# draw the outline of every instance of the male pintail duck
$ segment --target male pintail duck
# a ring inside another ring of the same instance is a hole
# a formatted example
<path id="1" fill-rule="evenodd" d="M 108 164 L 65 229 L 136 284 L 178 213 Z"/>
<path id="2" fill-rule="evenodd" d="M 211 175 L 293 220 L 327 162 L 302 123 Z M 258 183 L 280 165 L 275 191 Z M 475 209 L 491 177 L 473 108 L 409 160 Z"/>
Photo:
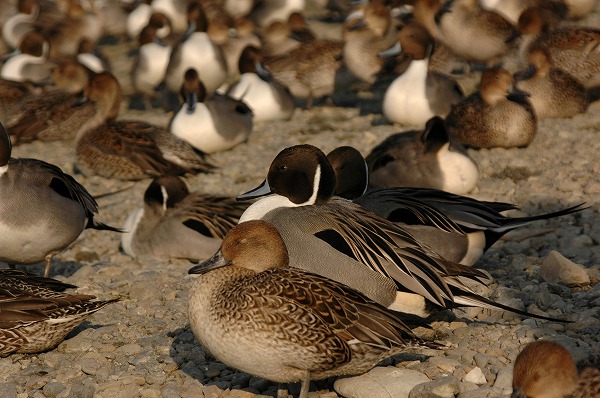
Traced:
<path id="1" fill-rule="evenodd" d="M 275 79 L 287 87 L 295 98 L 306 100 L 306 107 L 310 108 L 314 100 L 334 93 L 336 85 L 336 77 L 342 65 L 342 56 L 343 42 L 334 40 L 314 40 L 303 44 L 286 55 L 265 60 L 265 64 Z"/>
<path id="2" fill-rule="evenodd" d="M 379 56 L 381 52 L 393 46 L 396 41 L 397 30 L 391 20 L 389 8 L 380 0 L 373 0 L 365 6 L 354 11 L 347 17 L 344 26 L 344 35 L 343 60 L 348 69 L 355 77 L 364 82 L 371 84 L 375 82 L 384 65 L 385 59 Z"/>
<path id="3" fill-rule="evenodd" d="M 148 25 L 141 30 L 138 40 L 139 46 L 130 74 L 133 87 L 136 93 L 143 96 L 144 98 L 153 99 L 157 97 L 157 88 L 165 76 L 172 48 L 172 47 L 160 41 L 157 35 L 157 27 Z"/>
<path id="4" fill-rule="evenodd" d="M 435 19 L 442 37 L 440 38 L 444 44 L 450 48 L 452 52 L 466 60 L 489 64 L 493 64 L 499 61 L 512 45 L 518 34 L 512 24 L 495 12 L 484 10 L 477 0 L 452 0 L 445 3 L 436 13 Z"/>
<path id="5" fill-rule="evenodd" d="M 64 290 L 77 287 L 57 280 L 31 275 L 18 270 L 0 269 L 0 358 L 15 353 L 39 353 L 56 347 L 69 333 L 89 316 L 120 299 L 102 300 L 94 300 L 96 296 L 64 293 Z"/>
<path id="6" fill-rule="evenodd" d="M 288 266 L 288 255 L 285 244 L 276 228 L 264 221 L 255 220 L 239 224 L 226 235 L 218 252 L 210 259 L 190 269 L 189 274 L 200 274 L 192 286 L 189 298 L 188 313 L 191 328 L 199 342 L 218 359 L 227 365 L 253 375 L 281 383 L 302 382 L 299 398 L 307 398 L 311 380 L 318 380 L 334 376 L 365 373 L 380 361 L 404 351 L 408 347 L 426 346 L 436 348 L 440 345 L 417 338 L 396 314 L 377 304 L 355 290 L 323 276 Z"/>
<path id="7" fill-rule="evenodd" d="M 574 77 L 564 70 L 554 67 L 546 49 L 537 48 L 528 53 L 529 67 L 517 79 L 518 88 L 529 94 L 528 98 L 532 105 L 539 120 L 547 118 L 560 118 L 571 117 L 577 114 L 586 112 L 589 105 L 587 89 Z"/>
<path id="8" fill-rule="evenodd" d="M 361 153 L 353 147 L 343 146 L 331 151 L 327 156 L 336 174 L 336 183 L 335 194 L 353 201 L 387 220 L 400 224 L 420 242 L 426 244 L 445 259 L 465 265 L 473 265 L 494 243 L 511 230 L 528 225 L 534 221 L 570 214 L 584 209 L 583 204 L 554 212 L 530 217 L 519 217 L 513 218 L 504 216 L 499 212 L 516 209 L 512 204 L 500 202 L 485 202 L 440 190 L 424 188 L 368 188 L 369 178 L 366 162 Z"/>
<path id="9" fill-rule="evenodd" d="M 3 22 L 2 31 L 2 38 L 10 48 L 14 49 L 18 48 L 23 36 L 34 28 L 34 23 L 39 14 L 40 6 L 38 0 L 20 0 L 16 4 L 17 8 L 15 13 Z"/>
<path id="10" fill-rule="evenodd" d="M 156 30 L 156 38 L 163 39 L 172 33 L 170 18 L 162 12 L 156 12 L 151 5 L 145 2 L 141 2 L 134 10 L 129 13 L 126 23 L 126 31 L 130 39 L 134 39 L 138 38 L 142 31 L 147 26 L 153 26 Z"/>
<path id="11" fill-rule="evenodd" d="M 486 148 L 501 147 L 505 148 L 516 147 L 525 147 L 531 143 L 537 132 L 537 118 L 534 110 L 528 99 L 528 94 L 515 87 L 513 76 L 503 68 L 496 67 L 486 70 L 481 76 L 480 90 L 470 95 L 463 101 L 453 106 L 445 122 L 449 135 L 464 145 L 479 148 Z"/>
<path id="12" fill-rule="evenodd" d="M 413 130 L 392 135 L 375 147 L 367 157 L 370 175 L 370 183 L 375 186 L 390 187 L 408 186 L 413 187 L 435 188 L 459 194 L 467 193 L 475 187 L 479 178 L 479 172 L 476 164 L 469 156 L 464 148 L 448 135 L 443 120 L 437 116 L 427 122 L 423 131 L 417 131 Z"/>
<path id="13" fill-rule="evenodd" d="M 79 128 L 93 119 L 96 112 L 96 104 L 91 102 L 82 103 L 82 92 L 90 83 L 92 72 L 79 63 L 71 60 L 62 62 L 53 70 L 51 79 L 58 89 L 39 96 L 29 96 L 22 101 L 11 117 L 7 121 L 7 128 L 13 139 L 14 144 L 29 142 L 37 139 L 45 141 L 71 139 L 75 137 Z"/>
<path id="14" fill-rule="evenodd" d="M 96 202 L 86 189 L 69 175 L 56 166 L 36 159 L 12 158 L 10 138 L 5 128 L 0 123 L 0 203 L 4 204 L 0 207 L 0 261 L 13 265 L 18 264 L 32 264 L 45 261 L 45 277 L 49 274 L 51 258 L 67 248 L 86 228 L 116 231 L 120 230 L 96 221 L 93 215 L 98 212 Z"/>
<path id="15" fill-rule="evenodd" d="M 105 71 L 111 71 L 111 68 L 108 59 L 100 52 L 95 43 L 88 39 L 84 38 L 80 41 L 77 51 L 76 57 L 77 61 L 84 65 L 95 73 L 99 73 Z"/>
<path id="16" fill-rule="evenodd" d="M 223 51 L 219 46 L 212 42 L 207 33 L 208 22 L 201 3 L 197 2 L 191 2 L 187 12 L 189 23 L 189 28 L 181 41 L 174 46 L 167 69 L 165 77 L 166 88 L 172 92 L 179 92 L 182 84 L 185 71 L 190 68 L 194 68 L 202 72 L 201 79 L 208 93 L 212 93 L 226 81 L 228 74 L 227 66 Z"/>
<path id="17" fill-rule="evenodd" d="M 141 121 L 117 120 L 122 94 L 118 81 L 112 74 L 105 72 L 95 75 L 84 92 L 83 103 L 92 102 L 96 104 L 96 112 L 86 125 L 80 126 L 75 142 L 77 168 L 85 175 L 98 175 L 108 178 L 116 178 L 126 180 L 135 180 L 167 174 L 182 174 L 206 172 L 214 167 L 205 160 L 204 155 L 182 140 L 172 135 L 164 128 Z"/>
<path id="18" fill-rule="evenodd" d="M 249 16 L 256 22 L 258 27 L 265 27 L 276 21 L 287 21 L 292 13 L 297 12 L 303 12 L 305 7 L 305 0 L 270 0 L 272 1 L 267 1 L 255 3 L 255 6 Z"/>
<path id="19" fill-rule="evenodd" d="M 539 340 L 528 344 L 518 355 L 515 361 L 513 373 L 513 392 L 510 398 L 588 398 L 600 396 L 600 369 L 596 367 L 587 367 L 580 374 L 569 351 L 559 344 L 548 340 Z"/>
<path id="20" fill-rule="evenodd" d="M 195 69 L 189 69 L 185 72 L 184 81 L 181 88 L 181 93 L 184 103 L 181 108 L 173 117 L 169 125 L 169 129 L 172 134 L 187 142 L 198 150 L 209 154 L 230 149 L 235 146 L 247 140 L 253 128 L 253 113 L 245 102 L 233 98 L 226 94 L 215 93 L 211 96 L 207 96 L 206 90 Z"/>
<path id="21" fill-rule="evenodd" d="M 395 47 L 397 51 L 388 51 L 379 55 L 401 55 L 410 59 L 408 69 L 393 81 L 384 94 L 382 109 L 383 114 L 390 122 L 411 125 L 423 125 L 435 115 L 444 117 L 451 111 L 451 105 L 458 103 L 464 98 L 463 91 L 456 81 L 446 75 L 429 71 L 428 67 L 429 61 L 429 54 L 433 47 L 433 42 L 425 29 L 416 23 L 412 23 L 403 27 L 397 34 L 398 40 Z"/>
<path id="22" fill-rule="evenodd" d="M 193 1 L 185 0 L 152 0 L 152 11 L 164 14 L 169 20 L 172 32 L 178 34 L 183 34 L 189 26 L 189 21 L 187 12 L 187 6 Z"/>
<path id="23" fill-rule="evenodd" d="M 526 54 L 538 48 L 546 50 L 554 66 L 567 71 L 588 88 L 600 85 L 600 30 L 593 28 L 574 26 L 553 27 L 549 25 L 548 18 L 540 9 L 534 9 L 521 16 L 518 26 L 519 30 L 530 37 L 522 46 L 521 53 L 522 61 L 526 60 Z"/>
<path id="24" fill-rule="evenodd" d="M 295 107 L 294 99 L 288 88 L 273 78 L 271 72 L 267 70 L 263 62 L 263 58 L 259 49 L 253 46 L 248 46 L 243 51 L 239 60 L 240 79 L 227 90 L 227 94 L 236 99 L 241 100 L 248 105 L 252 112 L 255 121 L 276 120 L 288 120 L 292 117 Z"/>
<path id="25" fill-rule="evenodd" d="M 299 145 L 282 150 L 276 157 L 270 166 L 267 178 L 260 186 L 237 197 L 241 200 L 270 195 L 249 206 L 240 219 L 240 223 L 251 220 L 261 219 L 274 225 L 282 236 L 288 248 L 291 266 L 314 272 L 347 285 L 388 308 L 421 316 L 427 316 L 434 307 L 450 308 L 457 305 L 464 305 L 506 309 L 520 314 L 531 315 L 493 302 L 475 293 L 462 282 L 462 277 L 478 281 L 487 278 L 478 270 L 442 259 L 430 248 L 421 244 L 400 226 L 380 217 L 360 206 L 345 199 L 333 196 L 336 183 L 333 168 L 322 151 L 312 145 Z"/>
<path id="26" fill-rule="evenodd" d="M 3 64 L 0 71 L 0 77 L 4 79 L 20 82 L 33 82 L 38 83 L 48 79 L 54 64 L 48 60 L 48 56 L 49 46 L 48 42 L 41 33 L 34 31 L 30 31 L 24 35 L 17 51 L 9 55 Z"/>
<path id="27" fill-rule="evenodd" d="M 182 258 L 198 261 L 209 258 L 218 248 L 222 239 L 229 230 L 236 225 L 241 215 L 248 205 L 229 198 L 201 194 L 196 192 L 190 193 L 186 184 L 179 176 L 161 176 L 152 181 L 144 194 L 144 207 L 137 210 L 129 216 L 124 226 L 125 233 L 121 237 L 121 246 L 125 253 L 133 257 L 149 256 L 161 259 Z"/>

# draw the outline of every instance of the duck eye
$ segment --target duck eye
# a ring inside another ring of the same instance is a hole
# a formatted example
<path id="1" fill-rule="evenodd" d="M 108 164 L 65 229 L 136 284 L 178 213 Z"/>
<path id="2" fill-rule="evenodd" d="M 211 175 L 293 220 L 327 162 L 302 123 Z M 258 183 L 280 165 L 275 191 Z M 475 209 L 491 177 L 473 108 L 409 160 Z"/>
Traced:
<path id="1" fill-rule="evenodd" d="M 279 167 L 279 171 L 285 171 L 287 168 L 287 166 L 285 165 L 280 165 Z"/>

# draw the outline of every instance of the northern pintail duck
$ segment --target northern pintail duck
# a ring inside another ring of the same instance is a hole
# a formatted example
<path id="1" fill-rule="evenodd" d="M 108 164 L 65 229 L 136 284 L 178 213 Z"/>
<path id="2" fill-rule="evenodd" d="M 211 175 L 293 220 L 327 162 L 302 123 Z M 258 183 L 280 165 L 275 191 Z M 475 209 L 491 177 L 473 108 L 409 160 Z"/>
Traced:
<path id="1" fill-rule="evenodd" d="M 282 21 L 275 21 L 262 30 L 261 35 L 261 49 L 265 58 L 270 58 L 282 56 L 287 54 L 293 50 L 300 47 L 302 43 L 298 40 L 292 37 L 290 27 Z"/>
<path id="2" fill-rule="evenodd" d="M 32 264 L 45 261 L 45 276 L 49 274 L 51 258 L 65 249 L 87 228 L 117 231 L 121 231 L 93 219 L 98 210 L 94 199 L 85 188 L 69 175 L 56 166 L 36 159 L 12 158 L 10 136 L 0 123 L 0 202 L 3 204 L 0 209 L 0 261 L 13 265 L 18 264 Z"/>
<path id="3" fill-rule="evenodd" d="M 526 54 L 538 48 L 544 49 L 548 54 L 554 66 L 567 71 L 588 88 L 600 85 L 600 58 L 598 54 L 600 47 L 600 30 L 595 28 L 572 26 L 553 27 L 548 25 L 548 17 L 539 9 L 534 9 L 520 17 L 518 28 L 529 39 L 522 44 L 521 57 L 525 62 Z"/>
<path id="4" fill-rule="evenodd" d="M 205 195 L 196 192 L 190 193 L 186 184 L 179 176 L 161 176 L 152 181 L 144 194 L 144 207 L 137 210 L 129 216 L 124 226 L 125 233 L 121 237 L 121 246 L 125 253 L 133 257 L 141 257 L 148 256 L 162 259 L 183 258 L 197 261 L 209 258 L 218 249 L 222 239 L 230 229 L 236 225 L 241 215 L 248 205 L 226 197 Z"/>
<path id="5" fill-rule="evenodd" d="M 401 54 L 409 59 L 410 64 L 406 70 L 392 82 L 385 92 L 382 104 L 382 113 L 390 122 L 411 125 L 423 125 L 434 116 L 446 116 L 450 111 L 452 105 L 461 101 L 464 97 L 463 91 L 456 81 L 446 75 L 429 71 L 429 55 L 433 48 L 433 42 L 424 28 L 415 23 L 403 27 L 398 33 L 398 40 L 395 46 L 396 51 L 388 51 L 380 54 L 391 54 L 396 55 Z"/>
<path id="6" fill-rule="evenodd" d="M 242 101 L 233 98 L 226 94 L 215 93 L 209 96 L 195 69 L 188 69 L 185 73 L 181 91 L 184 102 L 180 109 L 174 116 L 169 125 L 169 129 L 172 134 L 187 142 L 195 148 L 205 153 L 212 153 L 227 150 L 247 140 L 253 128 L 253 115 L 251 109 Z"/>
<path id="7" fill-rule="evenodd" d="M 514 78 L 508 71 L 502 68 L 497 67 L 484 71 L 481 78 L 480 89 L 453 107 L 445 122 L 449 135 L 464 145 L 479 148 L 505 147 L 525 147 L 531 143 L 537 132 L 537 118 L 534 110 L 528 99 L 528 94 L 514 86 Z"/>
<path id="8" fill-rule="evenodd" d="M 259 37 L 255 32 L 255 25 L 249 18 L 239 18 L 232 22 L 230 27 L 223 20 L 218 23 L 212 23 L 210 26 L 209 36 L 222 48 L 227 63 L 228 77 L 229 82 L 238 80 L 240 75 L 238 66 L 241 55 L 244 49 L 249 46 L 261 47 L 261 42 Z M 219 30 L 218 35 L 221 36 L 217 40 L 213 31 L 215 28 Z"/>
<path id="9" fill-rule="evenodd" d="M 347 285 L 388 308 L 421 316 L 427 316 L 436 308 L 450 308 L 457 305 L 464 305 L 506 309 L 520 314 L 531 315 L 496 303 L 475 293 L 463 283 L 464 278 L 480 281 L 487 278 L 478 270 L 442 259 L 433 250 L 417 241 L 414 237 L 399 226 L 374 214 L 359 205 L 333 195 L 336 183 L 333 168 L 322 151 L 310 145 L 298 145 L 283 150 L 276 157 L 270 166 L 267 178 L 260 186 L 238 197 L 242 200 L 269 195 L 250 206 L 240 218 L 240 223 L 259 219 L 269 222 L 275 226 L 287 245 L 291 266 L 314 272 Z"/>
<path id="10" fill-rule="evenodd" d="M 599 1 L 595 0 L 563 0 L 568 8 L 568 15 L 570 19 L 581 19 L 587 17 L 596 7 Z"/>
<path id="11" fill-rule="evenodd" d="M 105 71 L 112 71 L 108 60 L 105 55 L 101 53 L 94 42 L 84 37 L 79 43 L 76 56 L 77 61 L 85 66 L 95 73 L 99 73 Z"/>
<path id="12" fill-rule="evenodd" d="M 352 74 L 361 81 L 371 84 L 375 82 L 383 67 L 385 59 L 379 56 L 381 52 L 393 46 L 396 41 L 397 30 L 391 20 L 390 11 L 381 0 L 373 0 L 364 7 L 354 11 L 346 18 L 343 35 L 344 39 L 343 56 L 344 63 Z"/>
<path id="13" fill-rule="evenodd" d="M 250 15 L 251 18 L 256 22 L 259 27 L 265 27 L 276 21 L 287 21 L 292 13 L 297 12 L 303 12 L 305 7 L 305 0 L 267 0 L 265 1 L 255 3 L 255 6 Z"/>
<path id="14" fill-rule="evenodd" d="M 164 78 L 169 62 L 170 55 L 172 51 L 172 47 L 160 41 L 157 35 L 157 27 L 148 25 L 142 29 L 139 38 L 139 47 L 131 71 L 131 80 L 136 94 L 141 94 L 144 98 L 153 99 L 157 98 L 157 89 L 159 85 Z"/>
<path id="15" fill-rule="evenodd" d="M 517 25 L 518 20 L 521 14 L 528 8 L 536 6 L 540 4 L 540 0 L 481 0 L 480 4 L 483 9 L 499 14 L 513 25 Z"/>
<path id="16" fill-rule="evenodd" d="M 517 83 L 518 88 L 528 93 L 529 99 L 538 119 L 571 117 L 577 114 L 586 112 L 589 104 L 588 99 L 588 94 L 584 86 L 575 78 L 566 71 L 553 66 L 547 51 L 542 48 L 538 48 L 531 51 L 528 56 L 530 66 L 519 75 Z"/>
<path id="17" fill-rule="evenodd" d="M 342 56 L 343 42 L 332 40 L 314 40 L 303 44 L 295 50 L 290 51 L 287 55 L 265 60 L 265 64 L 276 80 L 287 86 L 294 97 L 300 99 L 305 99 L 307 108 L 311 107 L 314 100 L 334 93 L 336 86 L 336 78 L 342 66 Z"/>
<path id="18" fill-rule="evenodd" d="M 442 35 L 441 40 L 457 55 L 468 61 L 472 61 L 489 64 L 497 63 L 509 49 L 517 36 L 517 32 L 511 23 L 498 14 L 481 8 L 478 0 L 452 0 L 445 3 L 435 16 L 436 22 Z"/>
<path id="19" fill-rule="evenodd" d="M 147 26 L 151 26 L 156 29 L 156 36 L 160 39 L 164 39 L 172 32 L 171 27 L 171 23 L 167 15 L 161 12 L 154 11 L 149 1 L 140 3 L 133 11 L 131 11 L 127 18 L 126 27 L 127 35 L 132 39 L 138 38 L 142 31 Z"/>
<path id="20" fill-rule="evenodd" d="M 236 99 L 244 101 L 251 109 L 255 121 L 276 120 L 288 120 L 292 117 L 295 107 L 294 99 L 288 88 L 273 78 L 271 72 L 267 70 L 263 62 L 263 58 L 259 49 L 253 46 L 248 46 L 243 51 L 239 60 L 240 79 L 227 90 L 227 94 Z"/>
<path id="21" fill-rule="evenodd" d="M 38 87 L 32 83 L 17 82 L 0 78 L 0 121 L 3 121 L 6 125 L 10 124 L 14 119 L 22 110 L 22 102 L 29 98 L 39 95 L 45 91 L 43 87 Z"/>
<path id="22" fill-rule="evenodd" d="M 479 172 L 476 164 L 464 148 L 449 136 L 442 119 L 435 117 L 426 123 L 425 128 L 421 131 L 412 130 L 391 135 L 371 150 L 366 159 L 369 167 L 370 183 L 375 186 L 389 187 L 410 186 L 415 187 L 434 188 L 460 194 L 471 191 L 477 184 L 479 177 Z"/>
<path id="23" fill-rule="evenodd" d="M 587 367 L 580 374 L 569 351 L 559 344 L 548 340 L 539 340 L 528 344 L 518 355 L 515 361 L 513 373 L 513 392 L 510 398 L 585 398 L 598 397 L 600 393 L 600 369 L 596 367 Z"/>
<path id="24" fill-rule="evenodd" d="M 428 245 L 445 259 L 465 265 L 472 265 L 498 240 L 505 234 L 519 227 L 528 225 L 536 220 L 547 219 L 573 213 L 584 209 L 583 205 L 574 206 L 555 212 L 529 217 L 519 217 L 513 218 L 504 216 L 499 212 L 516 209 L 512 204 L 500 202 L 485 202 L 440 190 L 424 188 L 369 188 L 369 175 L 365 160 L 360 152 L 353 147 L 343 146 L 331 151 L 327 156 L 336 174 L 336 185 L 335 194 L 353 201 L 387 220 L 400 224 L 420 242 Z"/>
<path id="25" fill-rule="evenodd" d="M 202 72 L 201 79 L 208 93 L 212 93 L 226 81 L 228 75 L 227 64 L 222 49 L 211 40 L 207 33 L 208 23 L 201 2 L 191 2 L 187 12 L 189 23 L 189 27 L 182 40 L 174 46 L 167 69 L 165 79 L 166 88 L 173 92 L 179 92 L 182 84 L 185 71 L 192 67 Z"/>
<path id="26" fill-rule="evenodd" d="M 34 28 L 34 23 L 40 10 L 40 6 L 38 0 L 19 0 L 16 5 L 16 12 L 6 20 L 3 21 L 2 32 L 2 38 L 10 48 L 14 49 L 18 48 L 23 36 Z"/>
<path id="27" fill-rule="evenodd" d="M 51 70 L 54 64 L 48 60 L 49 45 L 47 41 L 41 33 L 34 31 L 30 31 L 24 35 L 17 51 L 10 55 L 8 59 L 4 62 L 0 71 L 0 77 L 4 79 L 20 82 L 41 82 L 47 80 L 51 73 Z"/>
<path id="28" fill-rule="evenodd" d="M 0 356 L 4 357 L 13 353 L 37 353 L 49 350 L 57 346 L 78 325 L 91 315 L 119 299 L 101 300 L 94 300 L 96 296 L 80 294 L 70 294 L 63 291 L 77 287 L 54 279 L 31 275 L 21 271 L 6 269 L 0 269 Z"/>
<path id="29" fill-rule="evenodd" d="M 380 361 L 412 347 L 422 346 L 439 347 L 434 343 L 418 339 L 396 314 L 382 307 L 351 288 L 320 275 L 289 267 L 286 246 L 277 230 L 267 222 L 255 220 L 239 224 L 228 233 L 219 250 L 213 257 L 189 270 L 190 274 L 200 274 L 190 290 L 188 313 L 191 328 L 199 342 L 221 361 L 227 365 L 256 376 L 281 383 L 302 382 L 299 398 L 307 398 L 311 380 L 318 380 L 334 376 L 365 373 Z M 310 261 L 324 261 L 316 257 Z"/>
<path id="30" fill-rule="evenodd" d="M 104 72 L 94 76 L 86 90 L 83 103 L 90 102 L 95 103 L 95 113 L 77 132 L 75 147 L 77 168 L 86 175 L 98 175 L 108 178 L 115 178 L 127 180 L 135 180 L 167 174 L 184 174 L 210 171 L 214 167 L 205 160 L 204 154 L 194 149 L 191 145 L 169 133 L 167 129 L 141 121 L 125 120 L 117 120 L 122 94 L 118 81 L 112 74 Z"/>

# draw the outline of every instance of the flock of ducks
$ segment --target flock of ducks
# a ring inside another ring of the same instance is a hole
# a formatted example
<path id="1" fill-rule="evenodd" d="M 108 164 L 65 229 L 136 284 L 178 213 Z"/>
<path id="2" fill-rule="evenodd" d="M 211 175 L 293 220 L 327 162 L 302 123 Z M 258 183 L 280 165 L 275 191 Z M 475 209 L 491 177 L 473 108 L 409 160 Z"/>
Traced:
<path id="1" fill-rule="evenodd" d="M 464 148 L 525 147 L 534 140 L 540 119 L 569 117 L 585 112 L 600 88 L 600 30 L 564 22 L 583 17 L 596 6 L 596 1 L 536 1 L 416 0 L 393 5 L 377 0 L 352 3 L 330 2 L 332 16 L 342 17 L 342 40 L 318 38 L 303 19 L 304 1 L 233 1 L 159 0 L 98 6 L 76 0 L 21 0 L 2 4 L 2 45 L 15 51 L 4 56 L 0 76 L 0 259 L 10 265 L 46 262 L 44 278 L 11 269 L 0 269 L 0 356 L 53 349 L 84 318 L 119 299 L 95 301 L 93 296 L 64 293 L 74 286 L 48 278 L 52 257 L 67 248 L 87 227 L 121 233 L 121 250 L 131 257 L 181 258 L 200 263 L 188 271 L 199 275 L 191 288 L 188 311 L 191 328 L 199 341 L 224 364 L 276 382 L 302 382 L 300 397 L 307 398 L 310 380 L 361 373 L 409 347 L 443 348 L 442 344 L 417 337 L 411 329 L 428 324 L 427 316 L 462 305 L 492 308 L 557 321 L 502 305 L 476 293 L 472 285 L 488 282 L 488 276 L 473 266 L 503 234 L 534 221 L 584 211 L 583 204 L 532 217 L 509 218 L 501 212 L 517 208 L 510 203 L 478 201 L 461 195 L 475 188 L 480 173 Z M 275 157 L 261 186 L 234 198 L 191 192 L 182 176 L 214 171 L 209 155 L 246 143 L 257 122 L 291 119 L 296 106 L 313 107 L 325 96 L 334 100 L 346 73 L 360 90 L 369 85 L 387 121 L 418 127 L 389 137 L 364 157 L 357 149 L 343 145 L 328 154 L 309 144 L 285 148 Z M 152 179 L 143 197 L 144 206 L 131 214 L 122 229 L 96 221 L 97 203 L 84 187 L 58 167 L 40 160 L 11 158 L 12 146 L 38 140 L 72 140 L 78 172 L 123 180 Z M 516 359 L 513 385 L 515 397 L 543 397 L 547 390 L 563 392 L 554 396 L 575 396 L 575 390 L 598 393 L 598 372 L 592 369 L 579 375 L 564 347 L 544 341 L 530 344 Z M 107 33 L 117 40 L 138 40 L 132 55 L 130 108 L 162 108 L 173 113 L 167 128 L 119 117 L 124 84 L 95 46 Z M 483 67 L 479 89 L 467 96 L 451 72 L 464 73 Z M 510 51 L 519 59 L 521 69 L 511 72 L 501 65 Z"/>

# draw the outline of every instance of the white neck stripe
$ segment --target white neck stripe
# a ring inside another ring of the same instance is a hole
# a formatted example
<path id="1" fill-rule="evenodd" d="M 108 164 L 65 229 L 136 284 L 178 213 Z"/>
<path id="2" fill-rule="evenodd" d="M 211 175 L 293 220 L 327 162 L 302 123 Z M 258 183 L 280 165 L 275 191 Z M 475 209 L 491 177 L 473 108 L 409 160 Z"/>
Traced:
<path id="1" fill-rule="evenodd" d="M 1 166 L 0 169 L 0 176 L 1 176 L 7 172 L 8 170 L 8 163 L 7 165 Z"/>
<path id="2" fill-rule="evenodd" d="M 308 200 L 308 201 L 301 205 L 311 205 L 315 204 L 317 197 L 319 189 L 321 174 L 321 169 L 320 165 L 317 165 L 317 168 L 315 172 L 315 175 L 313 183 L 313 191 L 311 196 Z"/>

